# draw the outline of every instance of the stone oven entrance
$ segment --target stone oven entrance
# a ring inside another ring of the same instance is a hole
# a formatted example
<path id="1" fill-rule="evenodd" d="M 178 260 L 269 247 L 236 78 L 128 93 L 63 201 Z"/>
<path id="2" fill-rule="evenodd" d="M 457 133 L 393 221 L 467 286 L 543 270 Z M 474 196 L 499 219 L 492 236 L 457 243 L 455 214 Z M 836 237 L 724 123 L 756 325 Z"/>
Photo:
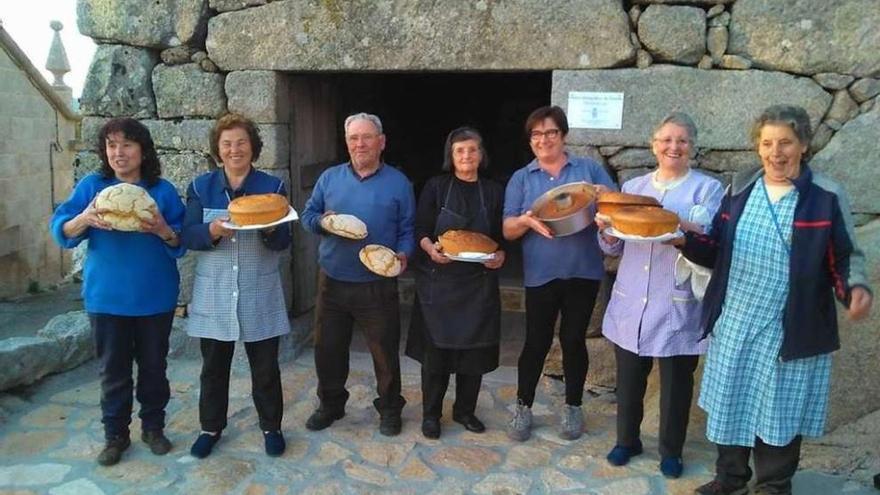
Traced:
<path id="1" fill-rule="evenodd" d="M 525 118 L 534 108 L 551 103 L 551 72 L 457 72 L 453 73 L 383 73 L 291 74 L 288 79 L 291 114 L 291 187 L 293 200 L 297 208 L 302 208 L 317 178 L 326 167 L 347 160 L 342 127 L 345 116 L 361 111 L 376 114 L 382 119 L 388 141 L 384 159 L 401 169 L 413 181 L 417 196 L 427 179 L 441 172 L 443 145 L 449 131 L 463 124 L 479 128 L 484 137 L 491 164 L 486 175 L 504 184 L 515 171 L 532 158 L 522 130 Z M 294 312 L 306 311 L 313 303 L 316 272 L 316 238 L 305 236 L 298 240 L 293 254 Z M 510 285 L 521 286 L 521 260 L 516 246 L 502 272 L 502 278 Z"/>

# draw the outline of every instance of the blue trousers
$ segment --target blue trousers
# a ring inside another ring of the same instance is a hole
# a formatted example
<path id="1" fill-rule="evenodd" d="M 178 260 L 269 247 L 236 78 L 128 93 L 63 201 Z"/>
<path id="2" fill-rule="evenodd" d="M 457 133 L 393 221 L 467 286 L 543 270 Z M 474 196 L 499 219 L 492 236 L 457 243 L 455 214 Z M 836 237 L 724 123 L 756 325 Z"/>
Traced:
<path id="1" fill-rule="evenodd" d="M 139 417 L 144 431 L 162 430 L 165 424 L 165 409 L 170 397 L 170 389 L 166 374 L 169 339 L 174 311 L 169 312 L 146 316 L 122 316 L 98 313 L 89 314 L 96 344 L 97 356 L 100 364 L 102 421 L 107 439 L 119 436 L 128 436 L 135 390 L 133 378 L 133 362 L 137 363 L 136 397 L 140 405 Z"/>

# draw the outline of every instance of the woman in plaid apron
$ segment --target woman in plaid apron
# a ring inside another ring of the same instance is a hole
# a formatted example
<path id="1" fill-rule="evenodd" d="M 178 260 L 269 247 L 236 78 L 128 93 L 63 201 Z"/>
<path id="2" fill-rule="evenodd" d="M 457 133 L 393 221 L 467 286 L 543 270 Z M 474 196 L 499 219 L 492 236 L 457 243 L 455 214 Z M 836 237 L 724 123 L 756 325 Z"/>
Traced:
<path id="1" fill-rule="evenodd" d="M 830 353 L 839 347 L 834 297 L 846 306 L 852 319 L 864 318 L 870 311 L 872 297 L 866 279 L 863 253 L 856 246 L 848 200 L 841 187 L 805 164 L 811 136 L 810 118 L 800 107 L 776 106 L 764 110 L 751 131 L 763 168 L 735 177 L 714 221 L 710 235 L 687 235 L 683 248 L 686 258 L 715 270 L 706 294 L 702 319 L 705 335 L 712 332 L 698 404 L 707 412 L 707 436 L 718 448 L 715 479 L 695 490 L 700 494 L 746 494 L 752 473 L 748 458 L 753 455 L 757 494 L 791 494 L 791 480 L 798 466 L 802 436 L 822 436 L 827 411 L 831 364 Z"/>

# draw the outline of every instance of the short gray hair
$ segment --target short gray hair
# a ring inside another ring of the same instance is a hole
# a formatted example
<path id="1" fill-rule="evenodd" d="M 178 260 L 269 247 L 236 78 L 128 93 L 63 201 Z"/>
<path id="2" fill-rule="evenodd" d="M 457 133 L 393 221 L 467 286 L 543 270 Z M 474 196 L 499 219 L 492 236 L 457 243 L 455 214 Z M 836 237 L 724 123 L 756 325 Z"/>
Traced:
<path id="1" fill-rule="evenodd" d="M 807 146 L 807 151 L 803 156 L 808 159 L 811 155 L 809 147 L 812 139 L 812 130 L 810 118 L 807 112 L 802 107 L 790 105 L 775 105 L 765 109 L 755 121 L 751 129 L 751 136 L 753 144 L 757 147 L 761 132 L 764 126 L 770 124 L 781 124 L 789 127 L 794 132 L 801 145 Z"/>
<path id="2" fill-rule="evenodd" d="M 691 117 L 687 113 L 679 111 L 675 111 L 666 115 L 653 130 L 651 135 L 652 140 L 664 125 L 671 124 L 677 125 L 686 129 L 692 147 L 696 145 L 696 141 L 698 133 L 696 125 Z"/>
<path id="3" fill-rule="evenodd" d="M 361 112 L 349 116 L 345 119 L 344 124 L 344 129 L 346 136 L 350 124 L 355 121 L 360 120 L 365 120 L 373 124 L 379 134 L 383 134 L 383 129 L 381 121 L 377 115 Z"/>

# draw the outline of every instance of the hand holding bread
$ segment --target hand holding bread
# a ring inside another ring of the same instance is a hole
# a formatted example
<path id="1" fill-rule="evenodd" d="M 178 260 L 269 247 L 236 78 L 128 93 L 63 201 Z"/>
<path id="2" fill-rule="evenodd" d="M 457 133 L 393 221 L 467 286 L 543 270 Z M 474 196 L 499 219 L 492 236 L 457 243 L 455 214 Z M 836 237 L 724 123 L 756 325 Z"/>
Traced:
<path id="1" fill-rule="evenodd" d="M 367 227 L 365 223 L 354 215 L 344 214 L 338 214 L 334 212 L 326 212 L 321 218 L 320 223 L 321 227 L 326 231 L 335 235 L 349 239 L 360 240 L 366 238 L 368 234 Z"/>
<path id="2" fill-rule="evenodd" d="M 90 227 L 105 230 L 112 230 L 110 224 L 101 219 L 101 214 L 105 213 L 105 210 L 96 208 L 94 199 L 81 213 L 72 219 L 65 223 L 62 227 L 65 236 L 69 238 L 78 236 L 82 234 Z"/>
<path id="3" fill-rule="evenodd" d="M 532 211 L 530 210 L 519 217 L 519 220 L 528 228 L 549 239 L 553 239 L 553 233 L 544 223 L 534 216 Z"/>

